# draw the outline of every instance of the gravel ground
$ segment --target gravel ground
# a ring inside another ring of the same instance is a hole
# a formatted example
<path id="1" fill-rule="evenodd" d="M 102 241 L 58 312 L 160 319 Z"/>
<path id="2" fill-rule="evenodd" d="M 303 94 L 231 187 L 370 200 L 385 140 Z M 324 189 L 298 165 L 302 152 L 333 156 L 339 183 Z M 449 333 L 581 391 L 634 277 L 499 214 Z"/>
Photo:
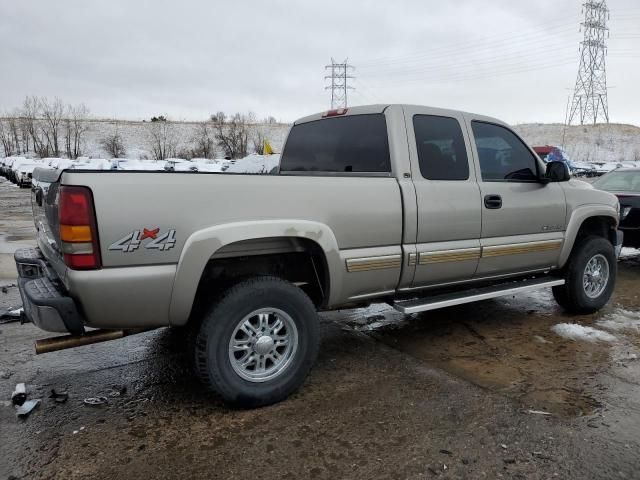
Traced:
<path id="1" fill-rule="evenodd" d="M 548 292 L 507 298 L 406 317 L 384 306 L 322 314 L 324 335 L 320 358 L 303 389 L 284 403 L 253 411 L 231 410 L 199 386 L 187 368 L 180 337 L 166 328 L 117 341 L 39 356 L 34 355 L 32 341 L 49 335 L 30 325 L 0 324 L 0 478 L 318 478 L 585 479 L 640 478 L 640 301 L 638 294 L 640 259 L 631 251 L 621 262 L 616 296 L 604 311 L 590 316 L 567 316 L 558 309 Z M 0 296 L 0 312 L 20 302 L 10 253 L 16 246 L 33 244 L 28 191 L 21 191 L 0 179 L 0 286 L 8 287 Z M 27 419 L 18 419 L 9 399 L 17 382 L 26 382 L 29 397 L 43 400 Z M 573 324 L 609 333 L 610 341 L 591 341 L 586 337 L 564 338 L 551 329 L 558 324 Z M 108 403 L 97 407 L 84 406 L 84 398 L 106 396 Z M 70 394 L 65 404 L 48 398 L 52 388 Z"/>

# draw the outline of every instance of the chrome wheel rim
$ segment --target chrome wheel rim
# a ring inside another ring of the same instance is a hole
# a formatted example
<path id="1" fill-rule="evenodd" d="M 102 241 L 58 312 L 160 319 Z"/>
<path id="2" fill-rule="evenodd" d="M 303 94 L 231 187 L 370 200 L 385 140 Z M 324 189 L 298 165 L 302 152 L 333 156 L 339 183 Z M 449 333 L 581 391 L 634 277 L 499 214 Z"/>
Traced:
<path id="1" fill-rule="evenodd" d="M 229 343 L 228 354 L 231 365 L 235 372 L 243 379 L 252 382 L 264 382 L 272 380 L 280 375 L 289 367 L 298 347 L 298 331 L 292 318 L 284 311 L 274 308 L 263 308 L 252 312 L 245 316 L 237 325 L 232 335 Z"/>
<path id="2" fill-rule="evenodd" d="M 593 299 L 598 297 L 603 293 L 607 286 L 609 281 L 609 263 L 605 256 L 601 254 L 597 254 L 589 260 L 585 268 L 583 278 L 583 288 L 585 293 L 588 297 Z"/>

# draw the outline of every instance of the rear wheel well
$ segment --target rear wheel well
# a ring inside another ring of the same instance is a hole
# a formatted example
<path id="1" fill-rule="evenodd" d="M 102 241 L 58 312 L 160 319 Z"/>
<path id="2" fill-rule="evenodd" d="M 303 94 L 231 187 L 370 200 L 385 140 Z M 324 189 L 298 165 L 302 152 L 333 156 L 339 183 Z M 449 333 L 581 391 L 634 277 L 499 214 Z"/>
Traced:
<path id="1" fill-rule="evenodd" d="M 274 276 L 295 284 L 307 294 L 318 309 L 324 306 L 329 297 L 329 276 L 327 262 L 322 248 L 312 240 L 293 237 L 280 237 L 274 238 L 245 240 L 227 245 L 215 253 L 208 262 L 201 276 L 192 310 L 192 316 L 200 316 L 217 294 L 233 285 L 251 277 L 264 276 Z"/>

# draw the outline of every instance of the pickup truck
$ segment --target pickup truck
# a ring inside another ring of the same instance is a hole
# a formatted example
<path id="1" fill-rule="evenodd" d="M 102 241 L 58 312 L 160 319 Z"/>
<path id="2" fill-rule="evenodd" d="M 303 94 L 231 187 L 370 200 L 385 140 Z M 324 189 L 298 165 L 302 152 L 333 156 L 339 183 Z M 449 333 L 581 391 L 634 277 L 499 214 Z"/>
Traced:
<path id="1" fill-rule="evenodd" d="M 39 248 L 15 252 L 26 316 L 42 330 L 72 334 L 43 341 L 40 352 L 93 343 L 160 326 L 185 327 L 196 373 L 205 385 L 231 404 L 252 408 L 280 401 L 302 386 L 319 350 L 319 311 L 358 307 L 374 302 L 386 302 L 402 312 L 413 313 L 549 287 L 558 303 L 569 312 L 594 312 L 605 305 L 613 292 L 617 272 L 616 255 L 621 245 L 618 198 L 571 177 L 564 162 L 551 162 L 546 166 L 515 132 L 499 120 L 469 113 L 408 105 L 373 105 L 319 113 L 296 121 L 289 132 L 277 172 L 269 175 L 128 171 L 36 170 L 37 186 L 31 193 Z"/>

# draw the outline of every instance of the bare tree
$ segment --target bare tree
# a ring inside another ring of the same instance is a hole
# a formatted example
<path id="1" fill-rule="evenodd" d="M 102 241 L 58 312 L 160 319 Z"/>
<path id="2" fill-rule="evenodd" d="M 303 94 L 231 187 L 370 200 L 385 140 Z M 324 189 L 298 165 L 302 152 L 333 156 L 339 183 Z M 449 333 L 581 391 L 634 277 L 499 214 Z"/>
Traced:
<path id="1" fill-rule="evenodd" d="M 104 150 L 113 158 L 121 158 L 125 156 L 126 152 L 123 140 L 118 130 L 118 126 L 116 123 L 114 132 L 101 139 L 100 143 Z"/>
<path id="2" fill-rule="evenodd" d="M 248 117 L 237 112 L 230 120 L 223 122 L 217 122 L 215 125 L 216 132 L 215 136 L 219 146 L 224 150 L 226 156 L 232 159 L 242 158 L 247 155 L 248 142 L 249 138 Z"/>
<path id="3" fill-rule="evenodd" d="M 0 141 L 2 145 L 4 151 L 4 155 L 7 157 L 14 155 L 14 146 L 13 141 L 10 130 L 8 127 L 8 119 L 0 118 Z"/>
<path id="4" fill-rule="evenodd" d="M 255 153 L 260 155 L 264 155 L 266 136 L 261 129 L 257 129 L 252 137 L 252 143 Z"/>
<path id="5" fill-rule="evenodd" d="M 19 126 L 18 119 L 14 116 L 16 115 L 12 115 L 7 119 L 9 134 L 11 138 L 16 154 L 27 153 L 27 151 L 21 152 L 20 136 L 19 131 Z"/>
<path id="6" fill-rule="evenodd" d="M 83 144 L 82 138 L 89 128 L 87 121 L 89 110 L 83 103 L 76 106 L 69 105 L 67 108 L 67 117 L 65 120 L 65 147 L 68 158 L 75 159 L 81 156 Z"/>
<path id="7" fill-rule="evenodd" d="M 192 140 L 194 144 L 194 147 L 191 153 L 191 158 L 204 158 L 211 159 L 215 157 L 215 142 L 213 129 L 211 123 L 207 122 L 203 122 L 198 124 Z"/>
<path id="8" fill-rule="evenodd" d="M 52 100 L 45 98 L 40 99 L 40 109 L 43 120 L 42 130 L 47 143 L 48 148 L 52 155 L 56 157 L 60 157 L 60 131 L 63 120 L 65 109 L 61 100 L 57 96 Z"/>
<path id="9" fill-rule="evenodd" d="M 171 122 L 166 120 L 153 122 L 148 124 L 148 132 L 147 143 L 153 159 L 158 160 L 165 160 L 169 158 L 175 157 L 178 149 L 178 139 L 175 130 L 175 125 Z"/>
<path id="10" fill-rule="evenodd" d="M 28 138 L 31 138 L 31 142 L 33 146 L 33 151 L 42 158 L 49 156 L 49 148 L 42 135 L 42 130 L 40 126 L 39 116 L 41 108 L 41 103 L 40 99 L 34 96 L 31 97 L 27 96 L 23 104 L 22 117 L 22 127 Z"/>
<path id="11" fill-rule="evenodd" d="M 226 115 L 224 112 L 220 111 L 215 114 L 212 114 L 210 118 L 211 118 L 211 121 L 215 124 L 220 124 L 225 122 L 226 120 Z"/>

